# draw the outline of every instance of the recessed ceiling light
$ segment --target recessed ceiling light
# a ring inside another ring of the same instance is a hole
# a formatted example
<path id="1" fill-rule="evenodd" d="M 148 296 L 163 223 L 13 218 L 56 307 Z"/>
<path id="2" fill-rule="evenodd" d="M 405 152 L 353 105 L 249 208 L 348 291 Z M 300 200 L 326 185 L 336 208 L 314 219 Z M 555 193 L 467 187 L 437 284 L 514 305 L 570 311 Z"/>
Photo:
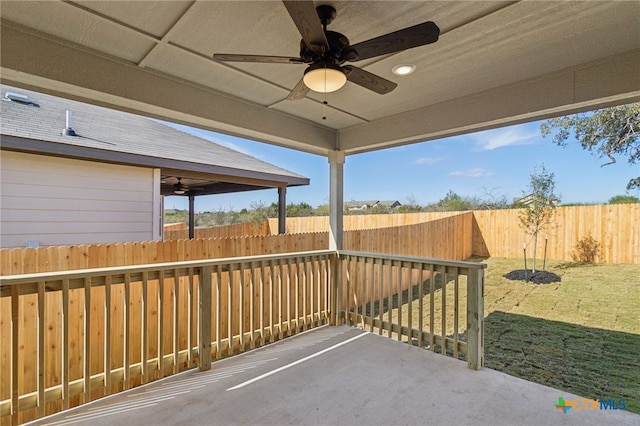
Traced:
<path id="1" fill-rule="evenodd" d="M 415 64 L 411 64 L 405 63 L 407 64 L 399 64 L 395 66 L 392 68 L 392 72 L 396 75 L 401 76 L 405 76 L 410 74 L 414 72 L 416 68 Z"/>

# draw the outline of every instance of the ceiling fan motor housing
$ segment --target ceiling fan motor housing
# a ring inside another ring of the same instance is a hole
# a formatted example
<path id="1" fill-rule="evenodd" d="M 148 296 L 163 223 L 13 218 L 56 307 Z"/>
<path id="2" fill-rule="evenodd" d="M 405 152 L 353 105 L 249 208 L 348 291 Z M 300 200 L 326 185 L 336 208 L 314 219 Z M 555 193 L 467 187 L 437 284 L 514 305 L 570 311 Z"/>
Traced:
<path id="1" fill-rule="evenodd" d="M 300 42 L 300 57 L 307 63 L 315 62 L 321 59 L 337 64 L 342 64 L 346 61 L 354 61 L 358 59 L 358 55 L 355 49 L 350 48 L 350 43 L 347 37 L 340 33 L 333 31 L 325 31 L 325 35 L 330 49 L 321 55 L 308 47 L 303 39 Z"/>

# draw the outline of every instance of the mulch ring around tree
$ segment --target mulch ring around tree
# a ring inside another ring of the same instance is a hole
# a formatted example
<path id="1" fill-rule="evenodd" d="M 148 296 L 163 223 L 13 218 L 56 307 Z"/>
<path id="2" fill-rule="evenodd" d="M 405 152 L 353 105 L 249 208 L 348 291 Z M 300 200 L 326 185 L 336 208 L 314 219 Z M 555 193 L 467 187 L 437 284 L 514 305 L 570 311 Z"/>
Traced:
<path id="1" fill-rule="evenodd" d="M 552 272 L 546 271 L 536 271 L 535 273 L 531 270 L 518 269 L 520 270 L 515 270 L 503 275 L 506 279 L 512 280 L 525 281 L 525 270 L 526 272 L 527 281 L 537 284 L 548 284 L 561 281 L 561 277 L 556 274 Z"/>

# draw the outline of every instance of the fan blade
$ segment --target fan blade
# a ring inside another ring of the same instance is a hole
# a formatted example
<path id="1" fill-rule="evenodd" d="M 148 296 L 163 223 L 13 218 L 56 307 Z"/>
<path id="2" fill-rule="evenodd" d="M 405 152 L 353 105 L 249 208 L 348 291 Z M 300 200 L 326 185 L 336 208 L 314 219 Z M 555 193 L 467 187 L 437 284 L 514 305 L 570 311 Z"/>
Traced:
<path id="1" fill-rule="evenodd" d="M 296 64 L 303 64 L 304 62 L 303 58 L 296 58 L 276 56 L 251 55 L 235 54 L 214 54 L 213 58 L 218 61 L 229 62 L 241 62 L 264 63 Z"/>
<path id="2" fill-rule="evenodd" d="M 436 42 L 439 36 L 440 30 L 435 23 L 430 21 L 368 40 L 351 46 L 354 49 L 358 52 L 358 60 L 362 60 L 386 54 L 393 53 L 428 44 Z"/>
<path id="3" fill-rule="evenodd" d="M 301 79 L 286 98 L 288 100 L 299 100 L 304 98 L 309 91 L 310 89 L 304 84 L 303 79 Z"/>
<path id="4" fill-rule="evenodd" d="M 386 94 L 394 90 L 397 86 L 397 84 L 355 66 L 344 66 L 342 70 L 346 70 L 347 80 L 380 94 Z"/>
<path id="5" fill-rule="evenodd" d="M 283 2 L 308 48 L 321 55 L 325 51 L 329 50 L 329 45 L 313 1 L 283 1 Z"/>

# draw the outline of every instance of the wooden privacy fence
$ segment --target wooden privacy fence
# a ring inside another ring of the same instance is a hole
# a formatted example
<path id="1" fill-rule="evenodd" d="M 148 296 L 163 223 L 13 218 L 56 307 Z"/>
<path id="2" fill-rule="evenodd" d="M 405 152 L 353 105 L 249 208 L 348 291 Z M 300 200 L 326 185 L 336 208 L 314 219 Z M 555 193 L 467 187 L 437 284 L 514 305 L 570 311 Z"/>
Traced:
<path id="1" fill-rule="evenodd" d="M 329 243 L 328 232 L 317 233 L 253 236 L 206 239 L 159 241 L 32 248 L 0 249 L 0 275 L 4 275 L 130 265 L 247 256 L 327 249 Z M 472 254 L 472 213 L 466 213 L 421 224 L 370 230 L 347 231 L 344 235 L 344 248 L 352 250 L 412 256 L 433 257 L 457 260 L 464 260 Z"/>
<path id="2" fill-rule="evenodd" d="M 409 213 L 377 214 L 369 214 L 345 215 L 343 218 L 343 226 L 346 231 L 385 228 L 418 224 L 458 215 L 465 212 L 453 211 L 455 212 L 431 212 Z M 329 216 L 311 216 L 309 217 L 288 217 L 286 220 L 286 233 L 299 233 L 322 232 L 328 231 L 329 227 Z M 272 233 L 277 233 L 278 227 L 278 220 L 274 218 L 268 219 L 270 229 Z"/>
<path id="3" fill-rule="evenodd" d="M 554 222 L 548 227 L 540 232 L 537 250 L 538 259 L 543 257 L 545 236 L 548 236 L 547 245 L 547 259 L 572 261 L 577 242 L 588 237 L 595 239 L 599 245 L 595 261 L 605 263 L 617 263 L 640 264 L 640 204 L 631 204 L 575 206 L 561 207 L 557 208 Z M 492 256 L 513 258 L 522 256 L 523 243 L 527 244 L 527 252 L 529 256 L 533 253 L 533 240 L 519 227 L 518 209 L 473 211 L 473 254 L 480 256 Z"/>
<path id="4" fill-rule="evenodd" d="M 194 228 L 194 239 L 220 238 L 242 236 L 257 236 L 277 234 L 277 220 L 275 226 L 276 232 L 270 232 L 270 222 L 266 220 L 259 222 L 250 222 L 220 226 L 201 228 Z M 164 240 L 171 240 L 188 239 L 189 235 L 186 223 L 180 223 L 176 224 L 168 224 L 164 226 Z"/>
<path id="5" fill-rule="evenodd" d="M 293 254 L 80 270 L 3 277 L 0 295 L 0 333 L 3 345 L 0 361 L 0 412 L 3 424 L 16 424 L 34 419 L 197 366 L 208 369 L 212 360 L 241 352 L 325 323 L 329 320 L 330 279 L 336 252 L 318 251 Z"/>

